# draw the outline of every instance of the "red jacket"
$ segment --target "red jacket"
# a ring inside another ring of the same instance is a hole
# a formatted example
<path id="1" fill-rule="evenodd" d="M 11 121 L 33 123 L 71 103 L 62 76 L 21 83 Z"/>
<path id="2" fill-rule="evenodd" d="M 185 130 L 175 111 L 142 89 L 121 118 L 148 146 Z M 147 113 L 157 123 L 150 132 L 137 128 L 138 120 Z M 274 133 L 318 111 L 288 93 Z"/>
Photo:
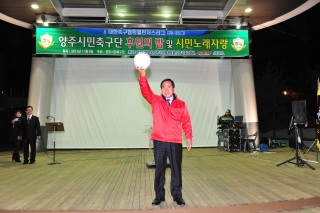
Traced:
<path id="1" fill-rule="evenodd" d="M 172 102 L 170 106 L 168 106 L 162 95 L 158 95 L 154 94 L 149 85 L 147 80 L 145 76 L 140 76 L 140 78 L 138 79 L 142 95 L 152 106 L 153 124 L 151 135 L 151 140 L 157 140 L 165 142 L 182 143 L 182 129 L 188 139 L 192 139 L 192 126 L 190 116 L 185 102 L 179 99 L 176 94 L 173 94 L 175 98 Z"/>

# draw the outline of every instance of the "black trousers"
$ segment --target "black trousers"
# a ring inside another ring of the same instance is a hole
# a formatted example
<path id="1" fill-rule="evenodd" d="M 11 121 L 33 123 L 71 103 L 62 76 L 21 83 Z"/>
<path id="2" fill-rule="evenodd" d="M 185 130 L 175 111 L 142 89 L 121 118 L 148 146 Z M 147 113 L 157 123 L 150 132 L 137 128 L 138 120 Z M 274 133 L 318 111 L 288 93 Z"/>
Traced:
<path id="1" fill-rule="evenodd" d="M 19 155 L 19 151 L 21 142 L 21 140 L 17 140 L 13 142 L 14 144 L 14 154 Z"/>
<path id="2" fill-rule="evenodd" d="M 170 186 L 171 192 L 172 197 L 177 198 L 182 198 L 182 177 L 181 173 L 182 153 L 182 144 L 175 143 L 165 142 L 154 140 L 154 148 L 155 168 L 156 166 L 155 173 L 154 187 L 156 198 L 161 198 L 165 197 L 165 191 L 164 187 L 165 181 L 165 172 L 167 165 L 167 157 L 169 158 L 171 170 L 171 182 Z"/>
<path id="3" fill-rule="evenodd" d="M 24 156 L 24 160 L 28 160 L 29 156 L 29 143 L 30 145 L 31 152 L 30 155 L 30 160 L 35 160 L 36 152 L 36 139 L 25 139 L 27 140 L 22 140 L 23 142 L 23 148 Z"/>

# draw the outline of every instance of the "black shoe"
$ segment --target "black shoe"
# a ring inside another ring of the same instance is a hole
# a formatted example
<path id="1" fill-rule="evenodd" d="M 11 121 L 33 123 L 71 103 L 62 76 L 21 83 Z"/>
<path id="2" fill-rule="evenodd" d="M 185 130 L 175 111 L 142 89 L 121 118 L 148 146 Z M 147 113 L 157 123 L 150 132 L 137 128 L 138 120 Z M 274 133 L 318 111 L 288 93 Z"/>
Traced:
<path id="1" fill-rule="evenodd" d="M 16 156 L 14 152 L 12 156 L 12 161 L 14 161 Z"/>
<path id="2" fill-rule="evenodd" d="M 24 160 L 23 164 L 28 164 L 29 161 L 28 160 Z"/>
<path id="3" fill-rule="evenodd" d="M 163 201 L 165 201 L 165 198 L 163 197 L 161 198 L 155 198 L 152 203 L 152 205 L 158 205 Z"/>
<path id="4" fill-rule="evenodd" d="M 18 154 L 16 154 L 15 159 L 16 162 L 21 162 L 20 157 L 20 155 Z"/>
<path id="5" fill-rule="evenodd" d="M 184 202 L 183 198 L 174 198 L 174 201 L 179 205 L 185 205 L 185 200 Z"/>
<path id="6" fill-rule="evenodd" d="M 34 164 L 35 162 L 36 161 L 32 161 L 32 159 L 29 164 Z"/>

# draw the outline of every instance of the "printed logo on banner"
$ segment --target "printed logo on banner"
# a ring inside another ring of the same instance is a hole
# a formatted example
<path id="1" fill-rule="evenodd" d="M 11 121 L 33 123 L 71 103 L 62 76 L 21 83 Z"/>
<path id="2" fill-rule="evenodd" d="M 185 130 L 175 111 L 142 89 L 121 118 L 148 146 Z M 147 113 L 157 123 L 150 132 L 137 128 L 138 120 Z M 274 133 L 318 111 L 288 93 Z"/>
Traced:
<path id="1" fill-rule="evenodd" d="M 46 49 L 50 47 L 55 43 L 51 41 L 53 40 L 53 37 L 47 33 L 45 34 L 40 36 L 40 41 L 38 41 L 39 45 L 43 48 Z"/>
<path id="2" fill-rule="evenodd" d="M 243 39 L 239 37 L 235 39 L 233 39 L 233 43 L 232 47 L 235 51 L 239 52 L 247 46 L 244 44 L 244 39 Z"/>

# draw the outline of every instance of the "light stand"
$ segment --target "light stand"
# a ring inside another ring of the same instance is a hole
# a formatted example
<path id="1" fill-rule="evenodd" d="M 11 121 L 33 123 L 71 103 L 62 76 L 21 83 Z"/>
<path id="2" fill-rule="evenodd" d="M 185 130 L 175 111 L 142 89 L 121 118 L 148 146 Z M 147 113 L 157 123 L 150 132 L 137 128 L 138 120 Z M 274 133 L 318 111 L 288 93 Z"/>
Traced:
<path id="1" fill-rule="evenodd" d="M 298 155 L 299 143 L 301 143 L 301 139 L 299 135 L 299 128 L 297 127 L 297 123 L 295 123 L 294 118 L 295 117 L 292 117 L 291 122 L 289 127 L 289 131 L 293 128 L 292 125 L 293 125 L 295 130 L 296 148 L 295 148 L 296 150 L 295 157 L 294 157 L 279 164 L 277 164 L 277 167 L 283 164 L 288 163 L 296 164 L 299 167 L 304 165 L 305 164 L 311 168 L 311 169 L 315 170 L 316 169 L 307 163 L 307 162 L 300 158 L 299 153 Z M 295 160 L 295 162 L 290 162 L 293 160 Z"/>
<path id="2" fill-rule="evenodd" d="M 54 122 L 52 123 L 47 123 L 47 127 L 50 131 L 52 129 L 49 127 L 53 127 L 53 162 L 49 163 L 48 165 L 58 164 L 62 164 L 60 162 L 56 162 L 55 159 L 55 133 L 57 129 L 57 127 L 58 121 L 56 124 L 55 119 L 55 118 L 51 116 L 47 116 L 47 120 L 49 118 L 53 118 L 54 120 Z"/>
<path id="3" fill-rule="evenodd" d="M 148 133 L 149 148 L 148 149 L 148 162 L 146 164 L 147 168 L 155 168 L 155 163 L 153 159 L 152 161 L 153 157 L 152 142 L 150 139 L 150 134 L 152 130 L 152 126 L 150 125 L 145 125 L 145 130 L 144 128 L 145 133 Z"/>
<path id="4" fill-rule="evenodd" d="M 152 126 L 150 125 L 145 125 L 144 133 L 148 133 L 149 144 L 148 153 L 148 163 L 147 161 L 146 166 L 148 169 L 155 168 L 156 166 L 154 159 L 154 156 L 153 143 L 150 138 L 150 135 L 152 130 Z M 167 160 L 167 168 L 170 168 L 170 164 Z"/>
<path id="5" fill-rule="evenodd" d="M 307 152 L 311 151 L 310 150 L 314 152 L 314 150 L 312 148 L 313 144 L 309 147 L 306 145 L 305 145 L 304 141 L 301 141 L 300 148 L 301 150 L 305 150 L 303 149 L 306 148 L 309 150 Z M 301 139 L 303 139 L 303 129 L 301 125 L 298 127 L 300 131 Z"/>
<path id="6" fill-rule="evenodd" d="M 317 139 L 315 140 L 314 141 L 309 148 L 305 153 L 303 156 L 305 159 L 306 157 L 306 156 L 311 149 L 313 151 L 311 148 L 315 145 L 318 140 Z M 316 163 L 320 163 L 318 161 L 318 150 L 317 153 L 317 161 L 305 160 L 308 161 Z"/>

